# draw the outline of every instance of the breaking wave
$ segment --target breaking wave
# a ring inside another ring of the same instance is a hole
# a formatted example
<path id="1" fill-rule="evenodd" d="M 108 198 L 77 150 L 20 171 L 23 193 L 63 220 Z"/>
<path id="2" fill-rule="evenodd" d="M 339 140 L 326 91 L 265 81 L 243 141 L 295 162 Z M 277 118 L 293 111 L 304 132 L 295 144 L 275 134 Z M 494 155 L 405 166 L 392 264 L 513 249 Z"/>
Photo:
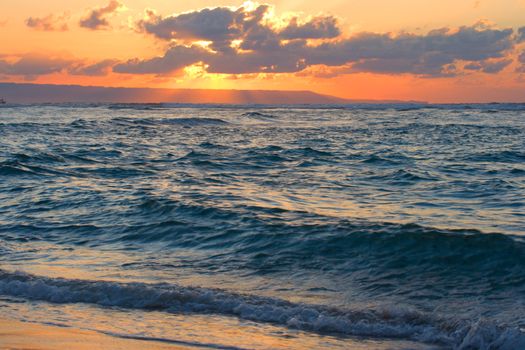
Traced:
<path id="1" fill-rule="evenodd" d="M 508 329 L 481 321 L 471 324 L 465 321 L 455 323 L 418 312 L 396 308 L 388 310 L 345 310 L 323 306 L 287 302 L 279 299 L 230 293 L 225 291 L 163 284 L 125 283 L 47 278 L 21 273 L 0 270 L 0 294 L 54 303 L 87 303 L 107 307 L 117 307 L 133 309 L 155 310 L 176 313 L 214 314 L 237 317 L 246 320 L 271 323 L 291 328 L 323 333 L 388 338 L 400 338 L 452 346 L 457 349 L 483 348 L 512 349 L 525 345 L 525 335 L 518 329 Z"/>

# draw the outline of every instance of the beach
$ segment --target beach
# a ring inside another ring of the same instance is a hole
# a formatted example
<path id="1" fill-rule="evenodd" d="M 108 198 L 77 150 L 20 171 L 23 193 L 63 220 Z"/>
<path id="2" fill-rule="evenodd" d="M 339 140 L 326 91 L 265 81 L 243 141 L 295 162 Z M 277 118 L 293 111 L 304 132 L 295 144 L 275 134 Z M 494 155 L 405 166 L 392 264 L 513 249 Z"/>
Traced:
<path id="1" fill-rule="evenodd" d="M 250 349 L 250 345 L 244 348 L 225 346 L 220 346 L 212 344 L 177 344 L 176 340 L 161 340 L 129 338 L 113 335 L 107 335 L 100 332 L 84 330 L 61 326 L 23 322 L 11 319 L 0 318 L 0 348 L 7 350 L 54 350 L 58 349 L 79 350 L 179 350 L 202 349 L 222 349 L 227 350 Z M 368 341 L 363 339 L 357 340 L 348 339 L 341 349 L 362 350 L 388 350 L 394 347 L 402 347 L 406 349 L 423 350 L 438 350 L 438 347 L 422 346 L 415 343 L 403 341 Z M 270 342 L 263 345 L 268 349 L 294 349 L 317 348 L 320 344 L 309 343 L 297 344 L 292 340 L 284 341 Z M 253 344 L 258 344 L 256 339 Z"/>
<path id="2" fill-rule="evenodd" d="M 0 318 L 0 348 L 8 350 L 53 350 L 60 349 L 83 350 L 100 350 L 104 349 L 119 350 L 137 350 L 141 349 L 162 350 L 181 350 L 191 348 L 152 341 L 144 341 L 132 339 L 126 339 L 105 335 L 98 332 L 74 329 L 67 327 L 62 327 L 17 321 L 17 320 Z"/>

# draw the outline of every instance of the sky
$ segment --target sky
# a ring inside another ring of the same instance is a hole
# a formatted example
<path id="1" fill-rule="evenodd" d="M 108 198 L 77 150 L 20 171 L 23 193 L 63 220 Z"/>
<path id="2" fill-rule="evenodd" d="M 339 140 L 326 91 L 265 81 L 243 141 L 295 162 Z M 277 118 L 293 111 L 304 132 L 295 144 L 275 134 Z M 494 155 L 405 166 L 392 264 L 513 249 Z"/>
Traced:
<path id="1" fill-rule="evenodd" d="M 389 99 L 437 102 L 525 102 L 525 0 L 432 0 L 420 1 L 398 0 L 273 0 L 269 2 L 213 0 L 176 1 L 160 0 L 5 0 L 0 3 L 0 81 L 130 87 L 284 90 L 306 90 L 351 99 Z"/>

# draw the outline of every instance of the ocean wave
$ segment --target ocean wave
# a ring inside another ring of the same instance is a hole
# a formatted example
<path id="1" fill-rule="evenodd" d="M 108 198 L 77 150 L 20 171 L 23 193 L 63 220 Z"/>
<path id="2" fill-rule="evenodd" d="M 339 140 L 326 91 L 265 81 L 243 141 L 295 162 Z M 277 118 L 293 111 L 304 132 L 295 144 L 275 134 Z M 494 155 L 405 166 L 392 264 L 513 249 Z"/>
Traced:
<path id="1" fill-rule="evenodd" d="M 301 147 L 299 148 L 291 148 L 284 150 L 284 154 L 295 157 L 301 157 L 302 160 L 304 157 L 320 159 L 329 160 L 333 160 L 334 154 L 333 152 L 319 150 L 311 147 Z"/>
<path id="2" fill-rule="evenodd" d="M 436 317 L 432 315 L 397 307 L 378 310 L 354 310 L 291 302 L 274 298 L 238 294 L 216 289 L 211 289 L 164 284 L 124 283 L 41 277 L 20 272 L 10 272 L 0 269 L 0 294 L 13 297 L 56 303 L 84 303 L 107 307 L 118 307 L 131 309 L 154 310 L 175 313 L 213 314 L 237 317 L 244 320 L 270 323 L 311 332 L 373 337 L 409 339 L 424 342 L 451 346 L 457 349 L 515 349 L 519 346 L 525 346 L 525 334 L 519 330 L 481 321 L 454 321 Z"/>
<path id="3" fill-rule="evenodd" d="M 185 126 L 215 125 L 225 125 L 230 124 L 226 121 L 218 118 L 198 117 L 189 117 L 167 118 L 141 118 L 137 117 L 133 118 L 123 117 L 119 117 L 111 119 L 111 123 L 122 125 L 133 126 L 149 126 L 162 125 Z"/>
<path id="4" fill-rule="evenodd" d="M 16 153 L 12 155 L 11 159 L 17 162 L 24 163 L 47 163 L 45 164 L 54 163 L 65 163 L 68 161 L 64 157 L 58 154 L 47 152 L 43 152 L 36 150 L 32 151 L 28 149 L 26 153 Z"/>
<path id="5" fill-rule="evenodd" d="M 260 112 L 253 111 L 251 112 L 247 112 L 240 115 L 244 118 L 259 121 L 267 122 L 271 122 L 275 121 L 278 117 L 274 115 L 264 113 Z"/>
<path id="6" fill-rule="evenodd" d="M 21 238 L 52 240 L 57 243 L 90 245 L 94 247 L 112 244 L 141 247 L 147 251 L 149 245 L 162 244 L 166 250 L 189 249 L 204 253 L 196 255 L 191 264 L 216 271 L 236 271 L 258 275 L 285 275 L 289 270 L 316 275 L 320 271 L 340 279 L 359 278 L 361 288 L 371 295 L 387 297 L 401 293 L 407 297 L 417 298 L 419 289 L 425 287 L 430 297 L 445 300 L 449 294 L 448 286 L 452 284 L 459 289 L 463 288 L 479 298 L 491 297 L 506 294 L 525 295 L 525 242 L 518 236 L 485 233 L 475 230 L 446 230 L 412 224 L 398 224 L 334 218 L 276 208 L 249 207 L 230 209 L 201 204 L 151 198 L 132 204 L 126 211 L 126 220 L 100 220 L 86 231 L 83 226 L 49 224 L 45 226 L 34 225 L 28 228 L 19 224 L 0 226 L 0 232 L 7 232 Z M 440 281 L 428 286 L 428 280 Z"/>
<path id="7" fill-rule="evenodd" d="M 378 181 L 382 183 L 386 183 L 394 185 L 412 185 L 420 182 L 435 181 L 440 180 L 436 176 L 425 171 L 408 170 L 402 169 L 398 169 L 385 172 L 368 177 L 369 180 Z"/>
<path id="8" fill-rule="evenodd" d="M 521 111 L 525 110 L 525 103 L 501 103 L 443 104 L 433 104 L 422 102 L 398 102 L 396 101 L 379 103 L 369 102 L 361 102 L 357 101 L 353 103 L 341 104 L 295 104 L 291 105 L 283 104 L 212 104 L 178 103 L 43 103 L 21 104 L 10 103 L 6 105 L 1 105 L 0 108 L 10 110 L 45 107 L 64 108 L 104 108 L 112 110 L 140 110 L 173 109 L 185 108 L 192 109 L 236 109 L 253 110 L 254 108 L 275 109 L 294 109 L 317 110 L 385 110 L 406 111 L 422 110 L 426 109 L 433 110 L 478 110 L 484 112 L 493 113 L 497 111 Z"/>
<path id="9" fill-rule="evenodd" d="M 153 110 L 162 109 L 166 108 L 163 104 L 159 103 L 118 103 L 114 104 L 111 104 L 107 106 L 108 109 L 113 110 L 128 110 L 126 109 L 133 110 L 146 111 Z"/>
<path id="10" fill-rule="evenodd" d="M 48 166 L 30 165 L 17 160 L 7 160 L 9 161 L 0 162 L 0 175 L 7 176 L 68 176 L 70 173 L 66 171 L 57 170 Z"/>
<path id="11" fill-rule="evenodd" d="M 362 160 L 362 163 L 369 164 L 384 166 L 395 166 L 403 164 L 403 162 L 407 160 L 407 157 L 403 157 L 399 155 L 394 155 L 390 156 L 386 155 L 372 154 L 373 155 L 366 156 L 366 158 Z"/>
<path id="12" fill-rule="evenodd" d="M 169 125 L 195 126 L 204 125 L 224 125 L 229 124 L 227 121 L 217 118 L 200 117 L 188 118 L 184 118 L 178 117 L 180 118 L 165 118 L 155 121 L 160 124 Z"/>
<path id="13" fill-rule="evenodd" d="M 0 165 L 0 175 L 5 176 L 31 175 L 35 175 L 35 172 L 30 169 L 23 166 L 19 164 L 11 162 L 2 162 Z"/>
<path id="14" fill-rule="evenodd" d="M 464 158 L 466 161 L 481 162 L 497 162 L 508 163 L 512 164 L 513 163 L 517 163 L 521 164 L 525 162 L 525 152 L 508 150 L 505 150 L 497 152 L 486 152 L 474 154 Z"/>
<path id="15" fill-rule="evenodd" d="M 408 305 L 418 310 L 471 320 L 460 325 L 424 314 L 423 328 L 415 332 L 410 321 L 387 323 L 388 327 L 410 324 L 409 333 L 396 333 L 410 338 L 435 331 L 460 348 L 495 348 L 514 337 L 512 327 L 524 327 L 523 306 L 525 291 L 524 187 L 523 120 L 519 105 L 415 106 L 409 104 L 374 106 L 313 106 L 319 111 L 280 108 L 187 106 L 188 110 L 179 105 L 117 106 L 111 110 L 106 105 L 28 106 L 2 110 L 0 129 L 0 228 L 0 257 L 4 269 L 30 269 L 37 272 L 47 268 L 81 269 L 89 274 L 68 276 L 124 276 L 142 281 L 200 281 L 201 285 L 252 291 L 300 301 L 326 303 L 341 309 L 308 305 L 326 317 L 328 327 L 292 313 L 297 304 L 286 304 L 222 292 L 219 302 L 250 303 L 246 312 L 258 320 L 254 305 L 280 305 L 276 312 L 285 319 L 269 321 L 305 329 L 337 332 L 337 316 L 345 322 L 355 315 L 354 305 L 371 305 L 373 317 L 361 322 L 376 326 L 382 321 L 380 305 Z M 28 299 L 37 300 L 41 289 L 58 291 L 58 302 L 66 302 L 69 290 L 77 297 L 70 302 L 89 302 L 127 307 L 113 289 L 122 291 L 131 308 L 139 308 L 139 294 L 150 292 L 162 310 L 169 311 L 174 286 L 106 284 L 93 281 L 63 281 L 34 276 L 20 279 L 8 276 L 4 283 L 14 295 L 16 284 Z M 194 298 L 180 307 L 197 313 Z M 346 329 L 357 334 L 367 334 L 352 323 Z M 55 297 L 46 291 L 39 300 L 50 300 Z M 224 315 L 245 317 L 226 308 Z M 222 313 L 205 304 L 205 312 Z M 83 255 L 95 257 L 84 265 Z"/>

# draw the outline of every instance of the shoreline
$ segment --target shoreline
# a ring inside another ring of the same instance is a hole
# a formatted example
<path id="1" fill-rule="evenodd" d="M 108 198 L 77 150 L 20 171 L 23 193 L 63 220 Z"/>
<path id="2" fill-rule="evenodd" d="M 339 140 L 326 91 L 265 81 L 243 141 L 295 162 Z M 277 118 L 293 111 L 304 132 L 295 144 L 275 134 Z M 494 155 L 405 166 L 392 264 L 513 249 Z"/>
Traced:
<path id="1" fill-rule="evenodd" d="M 82 330 L 73 328 L 18 321 L 6 318 L 0 318 L 0 348 L 12 350 L 52 350 L 59 349 L 82 350 L 101 350 L 105 349 L 118 350 L 140 350 L 144 349 L 159 350 L 182 350 L 199 348 L 192 346 L 184 346 L 172 344 L 151 340 L 130 339 L 107 335 L 94 331 Z"/>
<path id="2" fill-rule="evenodd" d="M 0 316 L 0 350 L 54 350 L 58 349 L 77 350 L 179 350 L 202 349 L 244 349 L 244 347 L 238 348 L 234 345 L 219 345 L 179 342 L 175 341 L 169 342 L 152 338 L 152 339 L 129 336 L 130 337 L 108 334 L 92 330 L 86 330 L 65 326 L 44 324 L 14 320 Z M 397 349 L 434 350 L 443 349 L 439 346 L 403 340 L 346 338 L 335 343 L 339 346 L 344 344 L 344 348 L 355 350 L 382 350 Z M 260 338 L 258 342 L 254 342 L 254 348 L 260 349 L 262 344 L 264 348 L 283 349 L 322 348 L 329 348 L 330 344 L 316 341 L 312 342 L 307 339 L 280 339 L 282 340 Z"/>

